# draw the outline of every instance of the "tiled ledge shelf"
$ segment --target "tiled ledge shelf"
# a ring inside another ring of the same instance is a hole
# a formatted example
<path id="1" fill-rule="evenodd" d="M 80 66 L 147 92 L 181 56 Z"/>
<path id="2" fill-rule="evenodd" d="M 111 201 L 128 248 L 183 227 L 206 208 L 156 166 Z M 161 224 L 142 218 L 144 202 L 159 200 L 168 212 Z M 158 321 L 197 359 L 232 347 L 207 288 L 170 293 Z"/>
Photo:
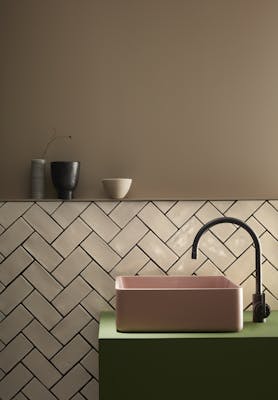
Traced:
<path id="1" fill-rule="evenodd" d="M 45 198 L 41 199 L 27 198 L 0 198 L 0 202 L 24 202 L 28 201 L 37 202 L 55 202 L 59 201 L 68 202 L 91 202 L 112 201 L 116 202 L 119 201 L 261 201 L 278 201 L 278 197 L 276 198 L 243 198 L 245 199 L 239 198 L 221 198 L 214 197 L 216 198 L 200 197 L 167 197 L 163 198 L 157 197 L 148 197 L 150 198 L 144 197 L 140 198 L 139 196 L 135 198 L 124 198 L 120 200 L 108 198 L 76 198 L 69 200 L 62 199 L 56 198 Z"/>

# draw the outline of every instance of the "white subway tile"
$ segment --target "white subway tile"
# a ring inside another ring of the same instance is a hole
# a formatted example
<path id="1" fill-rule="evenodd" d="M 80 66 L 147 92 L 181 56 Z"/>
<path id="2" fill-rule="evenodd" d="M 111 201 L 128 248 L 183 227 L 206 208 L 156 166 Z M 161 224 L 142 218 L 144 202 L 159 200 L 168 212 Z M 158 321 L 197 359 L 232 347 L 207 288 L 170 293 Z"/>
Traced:
<path id="1" fill-rule="evenodd" d="M 150 231 L 138 244 L 139 247 L 156 263 L 166 272 L 174 263 L 179 257 L 171 251 L 169 247 L 168 247 L 155 235 Z"/>

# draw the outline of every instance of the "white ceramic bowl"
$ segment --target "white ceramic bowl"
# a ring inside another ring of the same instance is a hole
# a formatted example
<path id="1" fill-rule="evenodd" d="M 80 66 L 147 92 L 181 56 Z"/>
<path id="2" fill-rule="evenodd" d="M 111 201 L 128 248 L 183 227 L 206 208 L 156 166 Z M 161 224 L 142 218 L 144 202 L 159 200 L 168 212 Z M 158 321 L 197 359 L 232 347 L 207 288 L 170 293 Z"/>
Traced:
<path id="1" fill-rule="evenodd" d="M 124 198 L 127 194 L 131 186 L 132 180 L 133 179 L 125 178 L 107 178 L 102 180 L 102 183 L 107 194 L 110 198 L 116 199 L 120 199 Z"/>

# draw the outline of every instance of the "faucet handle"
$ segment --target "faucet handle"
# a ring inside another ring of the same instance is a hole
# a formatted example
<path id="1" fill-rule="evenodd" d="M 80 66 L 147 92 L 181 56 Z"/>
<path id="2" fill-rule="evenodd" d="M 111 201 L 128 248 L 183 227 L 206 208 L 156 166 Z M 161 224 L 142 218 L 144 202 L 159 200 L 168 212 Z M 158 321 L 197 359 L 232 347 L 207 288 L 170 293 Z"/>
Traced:
<path id="1" fill-rule="evenodd" d="M 264 319 L 268 317 L 270 314 L 271 310 L 269 305 L 265 303 L 265 294 L 263 293 L 261 294 L 254 294 L 253 297 L 253 322 L 264 322 Z"/>
<path id="2" fill-rule="evenodd" d="M 267 304 L 265 304 L 265 318 L 266 318 L 270 315 L 271 311 L 271 307 Z"/>
<path id="3" fill-rule="evenodd" d="M 270 314 L 271 310 L 269 305 L 267 304 L 257 303 L 254 310 L 254 317 L 253 321 L 256 322 L 264 322 L 264 319 L 268 317 Z"/>

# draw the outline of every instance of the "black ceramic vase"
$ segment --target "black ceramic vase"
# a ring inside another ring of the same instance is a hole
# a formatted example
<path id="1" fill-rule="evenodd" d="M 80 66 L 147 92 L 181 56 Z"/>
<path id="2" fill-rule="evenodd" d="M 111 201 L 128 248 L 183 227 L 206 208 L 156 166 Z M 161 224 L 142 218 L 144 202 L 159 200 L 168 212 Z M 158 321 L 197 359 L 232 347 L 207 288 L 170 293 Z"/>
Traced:
<path id="1" fill-rule="evenodd" d="M 73 199 L 73 192 L 77 185 L 79 177 L 80 163 L 79 161 L 55 161 L 51 163 L 51 173 L 52 181 L 57 191 L 58 198 L 69 200 Z"/>

